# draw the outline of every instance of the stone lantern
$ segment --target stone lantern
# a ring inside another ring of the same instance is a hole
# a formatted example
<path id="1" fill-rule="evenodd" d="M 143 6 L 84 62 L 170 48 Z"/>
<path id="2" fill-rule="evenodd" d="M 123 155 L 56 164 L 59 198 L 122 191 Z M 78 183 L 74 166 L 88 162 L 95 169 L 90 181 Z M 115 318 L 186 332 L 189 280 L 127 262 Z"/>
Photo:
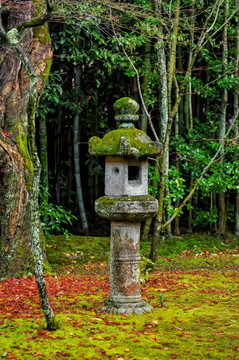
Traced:
<path id="1" fill-rule="evenodd" d="M 147 311 L 151 311 L 152 307 L 143 301 L 141 297 L 140 278 L 140 229 L 141 221 L 154 216 L 157 212 L 158 207 L 157 202 L 153 197 L 148 195 L 148 156 L 155 156 L 161 151 L 161 144 L 158 142 L 154 142 L 142 131 L 135 128 L 134 122 L 138 120 L 136 113 L 139 109 L 139 105 L 135 100 L 125 97 L 117 101 L 114 105 L 114 109 L 116 113 L 115 119 L 119 126 L 117 130 L 111 131 L 104 136 L 102 140 L 97 137 L 92 137 L 89 142 L 89 150 L 92 155 L 106 157 L 105 166 L 105 195 L 95 201 L 95 210 L 98 215 L 111 221 L 110 256 L 110 291 L 109 298 L 102 307 L 100 311 L 111 313 L 141 314 Z"/>

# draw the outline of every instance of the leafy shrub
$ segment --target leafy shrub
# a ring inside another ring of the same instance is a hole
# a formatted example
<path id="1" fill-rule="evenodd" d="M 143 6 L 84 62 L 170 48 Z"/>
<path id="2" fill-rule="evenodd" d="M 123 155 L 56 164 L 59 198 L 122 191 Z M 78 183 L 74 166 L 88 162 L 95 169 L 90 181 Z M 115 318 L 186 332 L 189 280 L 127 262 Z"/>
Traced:
<path id="1" fill-rule="evenodd" d="M 47 194 L 50 197 L 48 190 L 41 187 L 39 211 L 41 219 L 41 223 L 46 239 L 48 239 L 51 234 L 63 234 L 67 239 L 70 235 L 68 228 L 67 230 L 67 225 L 72 225 L 73 220 L 78 219 L 71 212 L 70 210 L 66 210 L 63 206 L 56 205 L 49 203 L 46 196 L 43 195 Z"/>

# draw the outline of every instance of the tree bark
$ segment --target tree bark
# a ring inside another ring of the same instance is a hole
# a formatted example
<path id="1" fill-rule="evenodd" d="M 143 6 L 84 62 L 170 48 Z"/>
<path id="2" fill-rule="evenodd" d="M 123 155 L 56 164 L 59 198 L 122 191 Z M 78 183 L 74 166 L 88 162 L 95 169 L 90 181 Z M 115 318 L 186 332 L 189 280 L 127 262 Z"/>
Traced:
<path id="1" fill-rule="evenodd" d="M 239 11 L 238 9 L 237 15 L 237 25 L 236 46 L 236 56 L 235 77 L 239 77 L 239 21 L 238 17 L 239 15 Z M 239 235 L 239 190 L 236 190 L 236 196 L 235 217 L 235 233 L 238 237 Z M 238 88 L 236 88 L 234 94 L 234 118 L 238 112 L 239 106 L 239 92 Z M 236 141 L 237 147 L 239 143 L 238 138 L 239 132 L 238 125 L 235 125 L 234 133 L 235 135 Z M 239 9 L 239 0 L 235 0 L 235 4 L 237 8 Z M 239 158 L 237 154 L 235 156 L 237 162 Z"/>
<path id="2" fill-rule="evenodd" d="M 224 140 L 226 129 L 226 120 L 228 100 L 228 92 L 225 88 L 222 93 L 221 113 L 219 125 L 219 142 L 223 145 L 221 153 L 220 165 L 223 166 L 224 160 L 223 156 L 224 152 Z M 227 216 L 226 195 L 224 190 L 219 195 L 219 221 L 218 228 L 219 234 L 225 234 L 226 230 Z M 222 60 L 223 74 L 225 75 L 227 71 L 228 55 L 228 41 L 227 36 L 228 28 L 228 24 L 226 23 L 223 29 L 222 48 Z M 228 16 L 229 0 L 226 0 L 224 10 L 225 22 Z M 221 174 L 224 172 L 221 168 Z"/>
<path id="3" fill-rule="evenodd" d="M 1 64 L 0 71 L 0 165 L 0 236 L 1 240 L 0 261 L 0 276 L 20 276 L 26 269 L 33 268 L 32 238 L 31 231 L 31 211 L 30 207 L 31 191 L 33 184 L 33 166 L 28 146 L 28 116 L 27 112 L 29 97 L 29 78 L 20 60 L 8 42 L 3 39 L 0 51 Z M 48 69 L 48 63 L 53 55 L 46 25 L 36 28 L 37 37 L 30 32 L 24 30 L 19 33 L 20 45 L 29 58 L 39 76 L 45 73 Z M 10 7 L 8 15 L 3 18 L 6 32 L 14 28 L 18 28 L 32 19 L 34 1 L 15 1 L 14 7 Z M 41 94 L 42 81 L 37 82 L 37 90 Z"/>
<path id="4" fill-rule="evenodd" d="M 86 215 L 83 194 L 81 177 L 80 166 L 80 151 L 79 147 L 80 131 L 80 117 L 78 110 L 76 113 L 75 111 L 74 120 L 74 158 L 75 172 L 76 188 L 78 203 L 78 207 L 79 207 L 82 225 L 83 231 L 87 233 L 88 234 L 89 229 L 87 217 Z M 80 85 L 80 65 L 76 63 L 75 72 L 75 84 L 76 102 L 79 103 Z"/>
<path id="5" fill-rule="evenodd" d="M 38 71 L 38 68 L 35 63 L 35 57 L 30 60 L 20 43 L 18 31 L 14 28 L 6 32 L 1 23 L 0 32 L 10 50 L 14 50 L 12 55 L 16 55 L 27 76 L 28 82 L 28 100 L 26 106 L 26 111 L 25 116 L 27 123 L 26 142 L 28 151 L 29 159 L 32 169 L 31 185 L 29 187 L 29 200 L 30 230 L 32 250 L 34 258 L 34 271 L 43 313 L 47 322 L 47 328 L 52 331 L 57 329 L 58 325 L 55 319 L 54 314 L 49 304 L 43 274 L 43 253 L 40 242 L 39 219 L 39 193 L 40 173 L 41 169 L 36 144 L 36 134 L 35 117 L 38 94 L 38 76 L 34 66 Z M 3 135 L 8 136 L 6 132 L 3 132 Z M 21 1 L 20 6 L 23 5 Z"/>
<path id="6" fill-rule="evenodd" d="M 144 100 L 147 107 L 148 109 L 148 104 L 147 104 L 149 96 L 149 75 L 151 64 L 151 42 L 149 41 L 145 44 L 144 53 L 144 61 L 145 73 L 144 75 L 142 87 L 144 91 Z M 145 132 L 147 132 L 147 129 L 148 117 L 143 107 L 142 112 L 141 118 L 140 121 L 140 129 L 144 131 Z"/>
<path id="7" fill-rule="evenodd" d="M 176 113 L 176 111 L 172 118 L 172 110 L 171 101 L 173 81 L 175 74 L 176 58 L 177 36 L 179 28 L 180 2 L 180 0 L 177 0 L 177 6 L 175 14 L 175 21 L 172 38 L 171 48 L 170 53 L 168 81 L 167 94 L 167 106 L 168 112 L 167 123 L 162 126 L 165 126 L 164 133 L 161 133 L 161 139 L 163 139 L 163 151 L 160 163 L 160 185 L 159 189 L 158 210 L 155 221 L 154 226 L 154 230 L 151 247 L 150 258 L 152 262 L 156 262 L 157 253 L 161 235 L 161 230 L 163 222 L 164 212 L 164 202 L 166 190 L 166 178 L 168 174 L 169 162 L 169 143 L 171 130 L 173 119 Z M 160 108 L 163 109 L 163 107 Z"/>

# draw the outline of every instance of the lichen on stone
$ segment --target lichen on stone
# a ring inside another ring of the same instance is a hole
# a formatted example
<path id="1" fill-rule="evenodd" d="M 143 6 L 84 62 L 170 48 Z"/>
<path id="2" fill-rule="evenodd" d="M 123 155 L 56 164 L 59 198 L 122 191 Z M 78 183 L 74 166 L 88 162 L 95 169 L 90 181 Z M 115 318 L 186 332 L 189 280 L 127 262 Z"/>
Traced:
<path id="1" fill-rule="evenodd" d="M 113 106 L 116 114 L 136 114 L 139 109 L 139 105 L 135 100 L 128 97 L 123 97 L 115 102 Z"/>
<path id="2" fill-rule="evenodd" d="M 154 216 L 157 212 L 158 208 L 157 200 L 155 200 L 153 196 L 147 195 L 140 196 L 127 196 L 115 197 L 103 196 L 96 200 L 95 205 L 95 210 L 98 215 L 106 219 L 113 220 L 130 222 L 135 221 L 141 221 Z"/>
<path id="3" fill-rule="evenodd" d="M 161 147 L 159 142 L 154 142 L 142 131 L 138 129 L 131 129 L 124 128 L 120 129 L 114 130 L 105 135 L 102 140 L 95 136 L 89 140 L 89 150 L 92 155 L 99 156 L 108 156 L 106 155 L 119 156 L 144 157 L 156 155 L 160 152 Z M 126 145 L 127 142 L 127 146 L 121 146 L 124 144 Z M 123 140 L 127 138 L 127 141 Z"/>

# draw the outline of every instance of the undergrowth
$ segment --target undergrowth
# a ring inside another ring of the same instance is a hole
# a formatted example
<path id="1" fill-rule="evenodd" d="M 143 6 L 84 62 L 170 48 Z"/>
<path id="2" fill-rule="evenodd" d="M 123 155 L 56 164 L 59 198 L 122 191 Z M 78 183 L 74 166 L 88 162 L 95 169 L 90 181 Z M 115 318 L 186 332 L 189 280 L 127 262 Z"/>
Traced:
<path id="1" fill-rule="evenodd" d="M 156 270 L 144 277 L 142 284 L 142 298 L 153 306 L 154 310 L 150 313 L 142 315 L 117 315 L 103 314 L 98 312 L 109 293 L 109 265 L 108 260 L 109 238 L 76 237 L 69 239 L 54 237 L 49 239 L 47 250 L 49 262 L 53 265 L 54 274 L 45 276 L 50 301 L 60 323 L 60 329 L 52 333 L 46 330 L 38 298 L 36 285 L 33 277 L 24 277 L 20 279 L 6 279 L 0 283 L 0 357 L 7 359 L 36 359 L 40 360 L 83 359 L 130 359 L 134 360 L 179 359 L 185 360 L 198 359 L 237 359 L 239 354 L 239 325 L 238 248 L 236 243 L 227 241 L 227 251 L 222 251 L 219 243 L 208 240 L 203 241 L 203 237 L 180 239 L 185 246 L 179 244 L 180 240 L 175 239 L 173 249 L 166 250 L 166 244 L 162 244 Z M 142 253 L 147 259 L 148 243 L 142 245 Z M 196 269 L 196 259 L 199 263 Z M 172 250 L 173 255 L 169 255 Z"/>

